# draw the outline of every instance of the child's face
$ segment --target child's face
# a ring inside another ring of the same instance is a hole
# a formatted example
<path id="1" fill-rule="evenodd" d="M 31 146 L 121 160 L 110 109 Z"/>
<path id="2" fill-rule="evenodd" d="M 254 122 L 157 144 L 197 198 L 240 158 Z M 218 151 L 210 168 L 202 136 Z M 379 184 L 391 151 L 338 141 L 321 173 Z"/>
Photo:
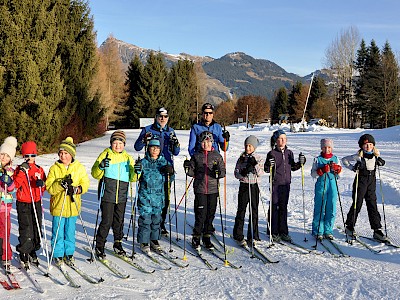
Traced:
<path id="1" fill-rule="evenodd" d="M 115 152 L 120 153 L 124 150 L 124 146 L 125 146 L 123 142 L 118 140 L 114 140 L 111 145 L 112 150 Z"/>
<path id="2" fill-rule="evenodd" d="M 329 146 L 324 146 L 326 147 L 322 147 L 321 149 L 323 153 L 327 154 L 331 154 L 332 152 L 332 148 Z"/>
<path id="3" fill-rule="evenodd" d="M 35 157 L 38 155 L 34 154 L 26 154 L 28 155 L 24 155 L 24 158 L 27 163 L 31 164 L 35 163 Z"/>
<path id="4" fill-rule="evenodd" d="M 3 167 L 10 163 L 11 159 L 9 155 L 5 153 L 1 153 L 0 156 L 1 164 Z"/>
<path id="5" fill-rule="evenodd" d="M 211 151 L 212 147 L 212 143 L 210 139 L 208 139 L 204 140 L 202 143 L 201 141 L 201 146 L 203 150 L 210 151 Z"/>
<path id="6" fill-rule="evenodd" d="M 372 152 L 374 148 L 374 147 L 373 143 L 364 143 L 362 147 L 363 150 L 367 152 Z"/>
<path id="7" fill-rule="evenodd" d="M 248 144 L 245 145 L 245 150 L 246 154 L 250 154 L 254 152 L 255 150 L 256 149 L 252 146 L 254 145 Z"/>
<path id="8" fill-rule="evenodd" d="M 276 143 L 278 147 L 278 148 L 282 148 L 286 146 L 287 140 L 287 139 L 285 134 L 281 134 L 276 141 Z"/>
<path id="9" fill-rule="evenodd" d="M 68 152 L 64 150 L 60 150 L 59 153 L 59 158 L 62 163 L 66 166 L 68 166 L 72 161 L 72 157 Z"/>
<path id="10" fill-rule="evenodd" d="M 160 147 L 156 146 L 150 146 L 148 150 L 151 158 L 156 159 L 157 159 L 160 154 Z"/>

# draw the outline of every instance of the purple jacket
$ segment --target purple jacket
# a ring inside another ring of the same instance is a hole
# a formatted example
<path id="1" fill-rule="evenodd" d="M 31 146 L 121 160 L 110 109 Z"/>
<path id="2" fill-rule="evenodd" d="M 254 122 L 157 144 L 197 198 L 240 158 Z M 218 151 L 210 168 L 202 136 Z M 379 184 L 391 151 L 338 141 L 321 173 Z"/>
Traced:
<path id="1" fill-rule="evenodd" d="M 300 163 L 294 161 L 294 156 L 292 151 L 285 146 L 284 150 L 282 151 L 276 147 L 267 154 L 266 161 L 264 165 L 264 169 L 268 174 L 270 171 L 268 163 L 268 160 L 273 157 L 275 160 L 275 166 L 272 171 L 273 177 L 273 185 L 290 185 L 291 181 L 291 171 L 295 171 L 301 168 Z"/>

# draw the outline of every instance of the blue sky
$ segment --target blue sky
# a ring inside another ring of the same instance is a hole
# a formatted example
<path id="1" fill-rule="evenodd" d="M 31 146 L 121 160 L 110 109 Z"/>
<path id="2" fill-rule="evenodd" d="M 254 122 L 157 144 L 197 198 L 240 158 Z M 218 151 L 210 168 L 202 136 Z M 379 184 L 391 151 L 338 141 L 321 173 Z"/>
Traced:
<path id="1" fill-rule="evenodd" d="M 381 49 L 387 39 L 395 53 L 400 52 L 400 2 L 396 0 L 365 0 L 307 1 L 229 0 L 155 0 L 148 1 L 130 0 L 89 0 L 89 6 L 94 19 L 99 45 L 111 34 L 116 38 L 143 48 L 148 48 L 174 54 L 183 53 L 218 58 L 228 53 L 240 51 L 256 58 L 267 59 L 283 67 L 286 71 L 298 74 L 303 76 L 323 67 L 325 51 L 341 31 L 356 26 L 368 45 L 373 38 Z"/>

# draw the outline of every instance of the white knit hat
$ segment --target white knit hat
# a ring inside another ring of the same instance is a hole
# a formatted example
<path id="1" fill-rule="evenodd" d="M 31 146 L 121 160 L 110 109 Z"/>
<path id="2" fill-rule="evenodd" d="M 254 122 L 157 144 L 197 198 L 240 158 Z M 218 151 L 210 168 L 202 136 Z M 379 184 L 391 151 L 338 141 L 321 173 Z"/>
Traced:
<path id="1" fill-rule="evenodd" d="M 11 159 L 11 161 L 15 158 L 16 150 L 17 145 L 18 145 L 16 137 L 10 136 L 5 139 L 3 144 L 0 147 L 0 153 L 4 153 L 8 154 Z"/>

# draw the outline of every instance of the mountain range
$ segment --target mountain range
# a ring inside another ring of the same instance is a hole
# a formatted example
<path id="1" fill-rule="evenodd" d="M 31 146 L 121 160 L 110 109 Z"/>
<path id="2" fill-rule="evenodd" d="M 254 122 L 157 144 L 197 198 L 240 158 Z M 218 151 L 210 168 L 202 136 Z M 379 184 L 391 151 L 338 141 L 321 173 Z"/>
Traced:
<path id="1" fill-rule="evenodd" d="M 240 97 L 246 95 L 259 95 L 264 96 L 271 101 L 274 97 L 274 92 L 283 86 L 289 89 L 298 81 L 305 83 L 310 81 L 311 74 L 303 77 L 288 72 L 275 63 L 265 59 L 256 59 L 242 52 L 229 53 L 217 59 L 207 56 L 196 56 L 184 53 L 176 54 L 172 54 L 161 52 L 165 59 L 166 66 L 170 67 L 179 60 L 186 59 L 201 63 L 205 73 L 205 77 L 202 81 L 205 86 L 205 100 L 215 104 L 225 101 L 235 96 Z M 121 61 L 126 69 L 136 54 L 144 64 L 150 52 L 157 50 L 142 48 L 117 39 L 114 39 L 117 44 Z M 316 70 L 315 74 L 321 74 L 325 75 L 323 71 Z M 100 47 L 104 46 L 108 42 L 108 38 Z"/>

